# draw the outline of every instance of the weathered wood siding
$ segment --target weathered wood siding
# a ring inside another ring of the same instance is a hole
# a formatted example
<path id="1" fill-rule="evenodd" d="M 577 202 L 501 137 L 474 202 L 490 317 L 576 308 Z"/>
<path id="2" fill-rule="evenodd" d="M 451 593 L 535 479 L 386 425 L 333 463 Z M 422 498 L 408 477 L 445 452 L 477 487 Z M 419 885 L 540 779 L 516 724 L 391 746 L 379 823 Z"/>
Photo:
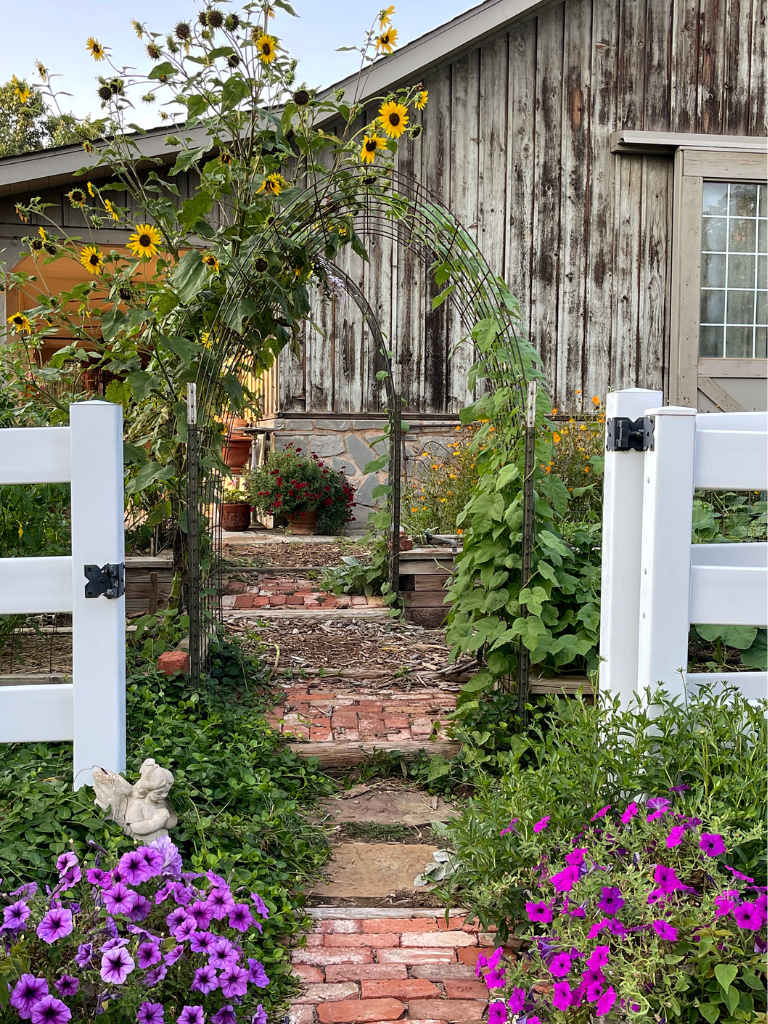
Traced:
<path id="1" fill-rule="evenodd" d="M 504 30 L 424 76 L 430 99 L 422 116 L 425 132 L 420 139 L 401 145 L 398 169 L 415 177 L 447 204 L 476 238 L 493 270 L 502 274 L 521 303 L 527 331 L 543 357 L 555 404 L 573 408 L 612 387 L 664 387 L 668 371 L 669 271 L 672 231 L 672 159 L 662 155 L 612 155 L 609 134 L 618 129 L 766 136 L 766 0 L 566 0 L 515 21 Z M 429 413 L 454 412 L 466 399 L 464 380 L 472 355 L 468 345 L 453 349 L 462 336 L 455 311 L 429 308 L 434 290 L 421 263 L 400 244 L 371 238 L 369 266 L 349 256 L 341 264 L 364 289 L 400 362 L 400 379 L 410 410 Z M 302 359 L 282 356 L 281 401 L 285 409 L 374 412 L 383 406 L 383 389 L 374 377 L 381 364 L 353 303 L 347 299 L 316 310 L 320 330 L 309 331 Z"/>

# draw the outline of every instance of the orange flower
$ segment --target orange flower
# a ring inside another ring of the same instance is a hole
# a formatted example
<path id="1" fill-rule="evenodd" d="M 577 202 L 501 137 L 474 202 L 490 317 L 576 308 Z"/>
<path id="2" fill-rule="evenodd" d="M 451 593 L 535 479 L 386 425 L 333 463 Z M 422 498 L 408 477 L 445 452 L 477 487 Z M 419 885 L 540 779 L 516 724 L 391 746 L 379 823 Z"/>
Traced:
<path id="1" fill-rule="evenodd" d="M 556 415 L 558 411 L 557 407 L 553 407 L 551 411 L 551 415 Z"/>
<path id="2" fill-rule="evenodd" d="M 559 443 L 561 439 L 561 435 L 556 431 L 554 431 L 553 434 L 553 439 L 554 443 Z"/>
<path id="3" fill-rule="evenodd" d="M 594 405 L 599 406 L 600 404 L 600 398 L 597 396 L 593 396 L 591 400 Z"/>

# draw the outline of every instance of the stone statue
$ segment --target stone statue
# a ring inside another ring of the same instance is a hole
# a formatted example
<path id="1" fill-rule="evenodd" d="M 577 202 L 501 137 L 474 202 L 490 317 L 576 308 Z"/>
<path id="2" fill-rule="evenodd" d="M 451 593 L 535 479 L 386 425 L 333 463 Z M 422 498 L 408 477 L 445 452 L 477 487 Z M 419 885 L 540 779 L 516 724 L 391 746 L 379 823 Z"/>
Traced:
<path id="1" fill-rule="evenodd" d="M 124 832 L 133 839 L 148 843 L 168 834 L 168 830 L 177 824 L 178 818 L 167 798 L 174 780 L 171 772 L 156 764 L 155 759 L 146 759 L 141 766 L 139 779 L 133 786 L 117 773 L 98 768 L 93 769 L 94 790 L 96 795 L 95 804 L 103 810 L 111 810 L 111 819 L 123 827 Z"/>

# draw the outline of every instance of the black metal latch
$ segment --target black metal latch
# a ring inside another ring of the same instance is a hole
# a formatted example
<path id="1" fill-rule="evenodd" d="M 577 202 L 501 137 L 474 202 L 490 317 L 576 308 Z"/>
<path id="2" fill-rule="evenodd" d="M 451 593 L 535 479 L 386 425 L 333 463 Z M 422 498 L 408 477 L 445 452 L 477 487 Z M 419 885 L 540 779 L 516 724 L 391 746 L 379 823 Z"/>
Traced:
<path id="1" fill-rule="evenodd" d="M 642 452 L 653 448 L 654 428 L 654 417 L 642 417 L 633 421 L 627 417 L 618 416 L 608 418 L 607 423 L 606 450 L 611 451 L 627 451 L 632 450 Z"/>
<path id="2" fill-rule="evenodd" d="M 125 568 L 124 563 L 115 564 L 109 563 L 101 567 L 94 565 L 84 565 L 84 574 L 88 581 L 85 587 L 85 598 L 97 598 L 102 595 L 109 599 L 117 599 L 125 593 Z"/>

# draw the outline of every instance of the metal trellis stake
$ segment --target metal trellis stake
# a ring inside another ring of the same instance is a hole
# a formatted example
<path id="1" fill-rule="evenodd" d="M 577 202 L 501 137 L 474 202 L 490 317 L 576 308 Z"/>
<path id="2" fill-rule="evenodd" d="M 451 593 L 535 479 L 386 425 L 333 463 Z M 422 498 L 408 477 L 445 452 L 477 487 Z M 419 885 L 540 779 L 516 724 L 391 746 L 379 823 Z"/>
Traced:
<path id="1" fill-rule="evenodd" d="M 521 590 L 530 585 L 532 566 L 532 554 L 535 526 L 534 501 L 534 481 L 536 424 L 537 380 L 528 382 L 525 427 L 522 542 L 521 563 Z M 518 713 L 523 725 L 527 725 L 527 713 L 526 706 L 529 692 L 530 674 L 530 653 L 521 638 L 519 642 L 518 675 Z"/>
<path id="2" fill-rule="evenodd" d="M 201 666 L 200 595 L 199 505 L 199 442 L 198 435 L 196 383 L 187 384 L 187 578 L 187 604 L 189 620 L 189 637 L 190 677 L 193 684 L 199 683 Z"/>

